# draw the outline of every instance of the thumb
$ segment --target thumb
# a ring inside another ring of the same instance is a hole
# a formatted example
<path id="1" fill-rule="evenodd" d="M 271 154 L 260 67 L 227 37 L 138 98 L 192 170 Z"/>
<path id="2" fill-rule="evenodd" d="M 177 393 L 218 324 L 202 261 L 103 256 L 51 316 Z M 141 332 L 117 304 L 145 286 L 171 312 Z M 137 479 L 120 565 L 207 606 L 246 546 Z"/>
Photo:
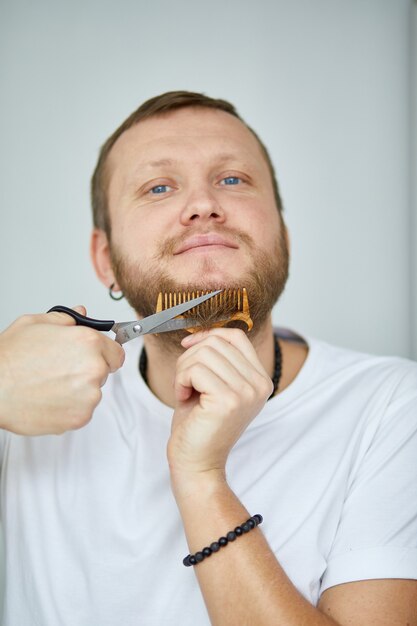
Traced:
<path id="1" fill-rule="evenodd" d="M 87 312 L 86 308 L 82 305 L 79 305 L 71 307 L 72 309 L 85 316 L 87 313 Z"/>
<path id="2" fill-rule="evenodd" d="M 62 325 L 75 325 L 75 321 L 72 316 L 64 312 L 52 311 L 46 314 L 48 319 L 46 321 Z M 82 315 L 86 315 L 86 308 L 82 305 L 72 306 L 71 309 Z"/>

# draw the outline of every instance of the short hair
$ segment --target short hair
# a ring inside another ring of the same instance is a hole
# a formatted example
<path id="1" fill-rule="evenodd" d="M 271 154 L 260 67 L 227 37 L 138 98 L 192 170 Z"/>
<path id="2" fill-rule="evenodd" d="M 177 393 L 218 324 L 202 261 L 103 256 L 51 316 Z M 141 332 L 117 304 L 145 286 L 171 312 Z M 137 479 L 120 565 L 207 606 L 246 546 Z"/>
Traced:
<path id="1" fill-rule="evenodd" d="M 108 156 L 114 144 L 123 133 L 143 120 L 168 113 L 180 109 L 190 107 L 197 107 L 220 110 L 228 113 L 239 119 L 255 137 L 264 156 L 270 172 L 277 209 L 281 213 L 283 208 L 274 167 L 266 147 L 252 128 L 242 119 L 233 105 L 226 100 L 212 98 L 200 93 L 185 91 L 170 91 L 147 100 L 126 119 L 107 140 L 100 149 L 98 161 L 91 180 L 91 198 L 94 226 L 99 229 L 104 230 L 110 237 L 111 229 L 107 196 L 109 175 L 107 165 Z"/>

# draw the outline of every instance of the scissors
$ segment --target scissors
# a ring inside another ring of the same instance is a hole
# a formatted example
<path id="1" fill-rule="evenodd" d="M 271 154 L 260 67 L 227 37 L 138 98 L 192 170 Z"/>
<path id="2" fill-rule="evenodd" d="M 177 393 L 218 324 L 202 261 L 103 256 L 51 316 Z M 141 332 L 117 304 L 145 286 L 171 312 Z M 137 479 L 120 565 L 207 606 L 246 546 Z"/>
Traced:
<path id="1" fill-rule="evenodd" d="M 112 331 L 116 334 L 115 341 L 121 345 L 131 340 L 144 335 L 158 333 L 174 331 L 192 327 L 196 325 L 195 319 L 191 318 L 185 318 L 175 319 L 175 317 L 184 313 L 222 292 L 222 290 L 216 290 L 206 294 L 139 320 L 128 322 L 121 322 L 117 323 L 113 320 L 99 320 L 84 316 L 70 308 L 60 305 L 55 306 L 48 310 L 48 312 L 61 312 L 70 315 L 75 321 L 77 325 L 85 326 L 100 331 Z"/>

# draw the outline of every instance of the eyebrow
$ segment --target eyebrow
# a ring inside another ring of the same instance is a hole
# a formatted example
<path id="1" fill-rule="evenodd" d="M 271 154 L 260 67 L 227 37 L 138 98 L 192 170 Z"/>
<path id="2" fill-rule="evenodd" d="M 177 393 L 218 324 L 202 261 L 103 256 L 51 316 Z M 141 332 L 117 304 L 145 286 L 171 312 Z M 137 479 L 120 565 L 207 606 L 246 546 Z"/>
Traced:
<path id="1" fill-rule="evenodd" d="M 166 166 L 171 166 L 179 162 L 178 160 L 174 159 L 167 158 L 163 158 L 154 161 L 144 162 L 140 164 L 140 167 L 154 168 Z M 237 155 L 224 153 L 215 157 L 216 162 L 220 164 L 230 161 L 236 161 L 240 160 Z"/>
<path id="2" fill-rule="evenodd" d="M 154 161 L 147 162 L 141 163 L 141 167 L 152 167 L 169 166 L 174 164 L 174 162 L 172 159 L 164 158 L 162 159 Z"/>

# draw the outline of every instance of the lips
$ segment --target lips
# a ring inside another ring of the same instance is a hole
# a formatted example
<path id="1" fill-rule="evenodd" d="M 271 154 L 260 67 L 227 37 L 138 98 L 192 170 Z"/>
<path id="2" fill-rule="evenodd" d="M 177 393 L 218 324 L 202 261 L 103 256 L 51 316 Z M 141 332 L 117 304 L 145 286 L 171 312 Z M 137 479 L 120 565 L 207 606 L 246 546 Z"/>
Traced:
<path id="1" fill-rule="evenodd" d="M 238 247 L 236 243 L 227 238 L 217 234 L 213 233 L 209 233 L 207 234 L 202 234 L 191 237 L 184 242 L 175 250 L 174 255 L 177 255 L 192 249 L 197 248 L 209 246 L 222 246 L 237 249 Z"/>

